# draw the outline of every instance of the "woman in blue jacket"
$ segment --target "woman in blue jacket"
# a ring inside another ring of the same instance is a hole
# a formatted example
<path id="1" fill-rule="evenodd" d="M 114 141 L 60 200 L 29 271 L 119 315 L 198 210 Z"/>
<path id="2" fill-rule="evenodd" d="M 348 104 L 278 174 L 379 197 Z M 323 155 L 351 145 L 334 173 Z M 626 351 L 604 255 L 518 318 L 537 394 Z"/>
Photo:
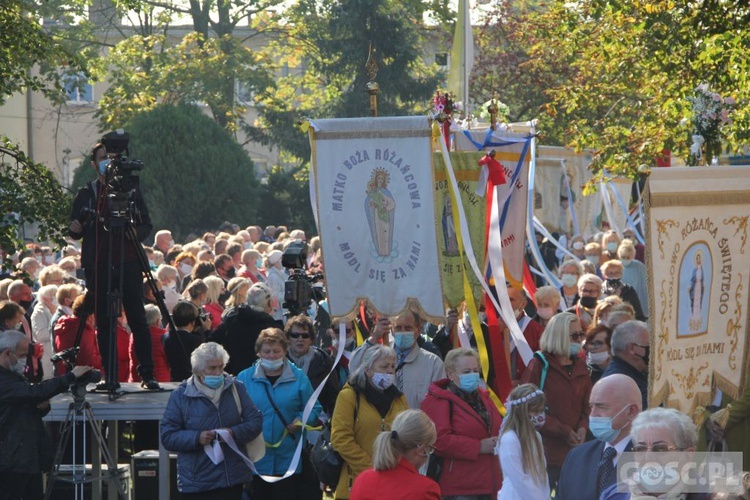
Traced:
<path id="1" fill-rule="evenodd" d="M 287 360 L 288 340 L 283 331 L 277 328 L 268 328 L 260 332 L 255 348 L 259 358 L 252 366 L 239 373 L 238 378 L 245 386 L 250 396 L 263 414 L 263 433 L 266 444 L 266 455 L 255 464 L 259 475 L 283 477 L 290 469 L 300 439 L 305 439 L 305 429 L 302 420 L 304 408 L 314 391 L 306 374 Z M 288 478 L 274 482 L 267 482 L 257 475 L 253 479 L 253 498 L 268 500 L 284 500 L 300 498 L 301 493 L 301 457 L 297 457 L 296 465 L 292 474 Z M 311 426 L 317 424 L 321 405 L 316 401 L 306 423 Z"/>
<path id="2" fill-rule="evenodd" d="M 177 465 L 178 487 L 183 499 L 238 500 L 242 498 L 244 484 L 252 479 L 252 472 L 241 457 L 221 440 L 221 448 L 224 456 L 224 460 L 215 465 L 205 451 L 204 446 L 213 444 L 219 438 L 217 430 L 228 430 L 240 450 L 262 432 L 262 414 L 254 405 L 243 385 L 223 370 L 229 358 L 222 346 L 211 341 L 198 346 L 191 355 L 192 376 L 182 383 L 171 395 L 161 423 L 161 440 L 165 448 L 178 453 Z"/>

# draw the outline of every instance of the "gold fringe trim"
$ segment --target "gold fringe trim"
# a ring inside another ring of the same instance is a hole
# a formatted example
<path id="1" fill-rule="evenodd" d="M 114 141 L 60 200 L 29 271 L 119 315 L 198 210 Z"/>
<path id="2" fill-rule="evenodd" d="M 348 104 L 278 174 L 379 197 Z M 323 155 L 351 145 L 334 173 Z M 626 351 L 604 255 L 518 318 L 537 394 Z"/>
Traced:
<path id="1" fill-rule="evenodd" d="M 734 384 L 718 373 L 714 372 L 713 375 L 713 386 L 721 390 L 725 394 L 734 400 L 738 399 L 741 394 L 741 388 Z"/>
<path id="2" fill-rule="evenodd" d="M 366 297 L 357 297 L 352 306 L 344 315 L 331 316 L 331 321 L 334 322 L 342 320 L 346 321 L 350 321 L 359 315 L 359 309 L 360 301 L 364 300 L 366 309 L 372 314 L 376 316 L 384 316 L 395 317 L 400 315 L 407 311 L 413 311 L 419 314 L 420 318 L 424 321 L 440 324 L 445 321 L 445 316 L 433 316 L 426 313 L 418 298 L 411 297 L 407 298 L 404 307 L 400 310 L 392 314 L 386 314 L 377 309 L 370 299 Z"/>
<path id="3" fill-rule="evenodd" d="M 728 192 L 724 191 L 713 191 L 711 192 L 674 192 L 662 194 L 658 193 L 652 194 L 648 199 L 651 207 L 695 206 L 730 205 L 750 204 L 750 193 L 743 191 Z"/>

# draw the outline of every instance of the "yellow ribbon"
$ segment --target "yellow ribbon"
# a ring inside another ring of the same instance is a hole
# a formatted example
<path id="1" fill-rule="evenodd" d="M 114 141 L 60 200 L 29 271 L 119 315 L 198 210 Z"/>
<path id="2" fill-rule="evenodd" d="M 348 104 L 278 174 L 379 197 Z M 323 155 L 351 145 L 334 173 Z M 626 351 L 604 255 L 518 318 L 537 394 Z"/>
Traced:
<path id="1" fill-rule="evenodd" d="M 465 268 L 463 271 L 463 286 L 465 298 L 466 309 L 468 310 L 475 338 L 477 343 L 477 347 L 483 378 L 487 383 L 490 369 L 490 361 L 482 329 L 472 291 Z M 489 385 L 487 385 L 490 397 L 493 402 L 502 416 L 506 416 L 506 410 L 502 402 Z M 456 232 L 458 247 L 460 251 L 461 265 L 463 266 L 465 251 L 460 230 Z M 454 226 L 460 229 L 460 221 L 458 209 L 454 209 L 452 214 L 454 221 Z M 451 199 L 452 206 L 456 207 L 458 202 L 453 189 L 448 188 Z M 446 163 L 445 168 L 451 168 Z M 438 139 L 440 137 L 438 128 Z M 435 136 L 433 127 L 433 137 Z"/>
<path id="2" fill-rule="evenodd" d="M 287 436 L 290 435 L 289 431 L 285 428 L 283 433 L 279 441 L 274 444 L 271 444 L 265 441 L 265 448 L 278 448 L 282 443 Z M 313 431 L 317 431 L 322 430 L 323 426 L 316 426 L 304 425 L 304 429 Z"/>

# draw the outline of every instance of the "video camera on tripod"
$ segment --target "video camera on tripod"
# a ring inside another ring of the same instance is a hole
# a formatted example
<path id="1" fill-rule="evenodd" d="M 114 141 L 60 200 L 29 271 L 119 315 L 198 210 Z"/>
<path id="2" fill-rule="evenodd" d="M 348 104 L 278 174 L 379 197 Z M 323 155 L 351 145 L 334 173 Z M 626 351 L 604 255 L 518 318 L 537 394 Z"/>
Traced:
<path id="1" fill-rule="evenodd" d="M 325 299 L 325 289 L 321 286 L 313 286 L 314 283 L 322 281 L 324 275 L 320 274 L 309 275 L 305 270 L 307 262 L 307 244 L 303 241 L 297 240 L 287 246 L 282 255 L 282 265 L 289 270 L 290 274 L 284 285 L 284 300 L 283 307 L 289 311 L 288 316 L 293 316 L 305 313 L 312 302 Z"/>
<path id="2" fill-rule="evenodd" d="M 101 381 L 102 377 L 102 372 L 96 369 L 92 369 L 75 380 L 70 387 L 72 393 L 77 397 L 82 397 L 81 393 L 85 395 L 85 388 L 90 382 L 95 384 Z M 76 364 L 76 360 L 81 348 L 77 345 L 56 353 L 51 358 L 52 363 L 56 363 L 61 361 L 65 363 L 68 369 L 71 370 Z"/>
<path id="3" fill-rule="evenodd" d="M 133 214 L 131 209 L 134 204 L 134 196 L 139 187 L 139 178 L 134 172 L 144 169 L 144 162 L 137 160 L 130 160 L 126 157 L 129 153 L 128 146 L 130 138 L 128 133 L 121 128 L 106 134 L 101 138 L 101 142 L 105 147 L 109 155 L 115 155 L 107 166 L 105 174 L 105 182 L 108 187 L 108 209 L 111 217 L 131 219 Z"/>

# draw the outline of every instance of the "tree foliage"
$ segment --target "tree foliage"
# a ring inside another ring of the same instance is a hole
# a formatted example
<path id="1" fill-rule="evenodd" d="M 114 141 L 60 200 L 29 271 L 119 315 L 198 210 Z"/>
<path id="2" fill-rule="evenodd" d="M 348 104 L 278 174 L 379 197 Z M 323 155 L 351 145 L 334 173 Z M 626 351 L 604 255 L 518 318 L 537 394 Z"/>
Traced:
<path id="1" fill-rule="evenodd" d="M 72 199 L 69 193 L 65 192 L 50 170 L 43 165 L 33 162 L 16 146 L 6 139 L 0 142 L 0 214 L 0 248 L 10 253 L 24 246 L 18 229 L 22 223 L 33 223 L 38 225 L 40 242 L 48 240 L 60 246 L 64 245 L 64 237 Z"/>
<path id="2" fill-rule="evenodd" d="M 571 69 L 569 76 L 549 89 L 547 112 L 565 128 L 569 145 L 577 149 L 590 148 L 595 151 L 591 168 L 598 175 L 604 171 L 633 176 L 641 164 L 651 165 L 665 147 L 686 160 L 689 154 L 690 104 L 687 98 L 699 84 L 707 83 L 713 91 L 737 99 L 738 105 L 733 124 L 727 135 L 727 146 L 737 148 L 747 141 L 750 122 L 747 104 L 750 97 L 749 65 L 750 32 L 746 27 L 750 18 L 750 6 L 743 2 L 679 0 L 646 0 L 624 1 L 586 0 L 575 2 L 555 0 L 548 3 L 549 9 L 530 16 L 525 28 L 531 41 L 530 56 L 535 64 L 551 67 L 562 65 Z"/>
<path id="3" fill-rule="evenodd" d="M 441 76 L 437 66 L 423 64 L 421 51 L 424 43 L 422 36 L 422 15 L 429 10 L 437 19 L 448 16 L 440 1 L 431 6 L 416 1 L 376 0 L 365 2 L 356 0 L 300 0 L 285 12 L 283 19 L 271 18 L 264 20 L 264 28 L 279 33 L 267 49 L 282 71 L 282 77 L 277 78 L 275 91 L 259 101 L 267 143 L 274 143 L 303 162 L 309 158 L 309 145 L 305 137 L 294 132 L 294 125 L 302 117 L 320 118 L 365 116 L 369 114 L 369 99 L 365 86 L 369 79 L 364 67 L 371 41 L 379 66 L 376 81 L 380 84 L 379 115 L 386 116 L 424 113 L 429 107 L 429 100 L 438 86 Z"/>
<path id="4" fill-rule="evenodd" d="M 307 170 L 302 167 L 292 171 L 287 171 L 277 166 L 271 170 L 267 178 L 267 183 L 261 187 L 259 198 L 259 205 L 257 223 L 264 226 L 284 224 L 291 228 L 299 228 L 305 230 L 307 234 L 312 234 L 317 232 L 311 206 Z"/>

